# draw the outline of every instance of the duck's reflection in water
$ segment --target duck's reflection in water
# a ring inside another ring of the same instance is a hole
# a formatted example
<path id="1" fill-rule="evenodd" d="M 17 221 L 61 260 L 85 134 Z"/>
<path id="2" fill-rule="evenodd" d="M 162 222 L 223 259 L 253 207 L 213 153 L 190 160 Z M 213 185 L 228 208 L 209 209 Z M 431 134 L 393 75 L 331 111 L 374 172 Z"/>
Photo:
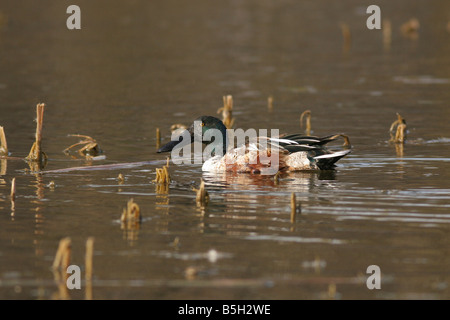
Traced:
<path id="1" fill-rule="evenodd" d="M 323 187 L 323 182 L 330 181 L 335 179 L 335 171 L 312 171 L 310 172 L 295 172 L 282 174 L 276 179 L 272 176 L 244 174 L 219 174 L 203 173 L 203 179 L 205 182 L 207 190 L 212 194 L 212 200 L 208 209 L 210 217 L 232 218 L 238 220 L 273 220 L 290 222 L 290 206 L 291 194 L 295 193 L 298 202 L 308 204 L 312 198 L 316 198 L 320 193 L 317 189 Z"/>
<path id="2" fill-rule="evenodd" d="M 287 192 L 291 192 L 308 193 L 313 191 L 319 180 L 336 180 L 336 173 L 332 170 L 326 171 L 306 171 L 282 173 L 277 178 L 271 175 L 262 175 L 235 173 L 209 173 L 205 172 L 202 177 L 208 187 L 212 189 L 219 189 L 226 193 L 236 191 L 241 191 L 251 198 L 252 195 L 259 197 L 261 192 L 268 195 L 272 193 Z"/>

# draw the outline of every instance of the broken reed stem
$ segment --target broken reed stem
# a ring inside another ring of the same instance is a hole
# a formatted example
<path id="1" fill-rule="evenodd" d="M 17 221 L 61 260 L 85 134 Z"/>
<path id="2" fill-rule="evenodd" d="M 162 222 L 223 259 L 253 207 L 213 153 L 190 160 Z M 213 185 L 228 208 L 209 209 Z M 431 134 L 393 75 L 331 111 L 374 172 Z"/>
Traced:
<path id="1" fill-rule="evenodd" d="M 2 126 L 0 126 L 0 156 L 8 156 L 8 150 L 6 138 L 4 131 L 4 127 Z"/>
<path id="2" fill-rule="evenodd" d="M 343 38 L 343 45 L 344 51 L 348 51 L 350 49 L 351 43 L 351 32 L 349 27 L 347 23 L 341 23 L 340 26 Z"/>
<path id="3" fill-rule="evenodd" d="M 269 96 L 268 99 L 268 108 L 269 112 L 272 112 L 273 110 L 273 96 Z"/>
<path id="4" fill-rule="evenodd" d="M 159 149 L 160 147 L 161 142 L 161 138 L 160 129 L 158 128 L 156 128 L 156 148 Z"/>
<path id="5" fill-rule="evenodd" d="M 297 211 L 296 196 L 294 192 L 291 195 L 291 213 L 290 217 L 291 223 L 294 223 L 295 221 Z"/>
<path id="6" fill-rule="evenodd" d="M 351 144 L 348 136 L 343 134 L 338 135 L 344 138 L 344 142 L 343 146 L 346 147 L 351 147 Z"/>
<path id="7" fill-rule="evenodd" d="M 277 185 L 279 184 L 279 176 L 281 175 L 281 171 L 279 171 L 275 174 L 274 179 L 274 184 Z"/>
<path id="8" fill-rule="evenodd" d="M 403 35 L 404 36 L 411 39 L 417 39 L 418 37 L 418 31 L 420 27 L 420 23 L 418 19 L 414 18 L 412 18 L 400 26 L 400 30 Z"/>
<path id="9" fill-rule="evenodd" d="M 26 160 L 35 161 L 36 161 L 42 164 L 46 159 L 46 156 L 41 147 L 42 135 L 43 120 L 45 105 L 44 103 L 39 103 L 41 104 L 37 104 L 36 108 L 37 118 L 36 117 L 37 124 L 36 128 L 35 141 L 33 144 L 29 154 L 26 158 Z"/>
<path id="10" fill-rule="evenodd" d="M 342 137 L 344 140 L 343 146 L 349 148 L 351 148 L 351 145 L 350 140 L 348 136 L 344 134 L 338 134 L 333 136 L 329 139 L 337 139 L 338 137 Z"/>
<path id="11" fill-rule="evenodd" d="M 180 245 L 180 241 L 179 237 L 175 237 L 175 238 L 171 244 L 171 246 L 172 246 L 177 249 Z"/>
<path id="12" fill-rule="evenodd" d="M 227 128 L 231 129 L 234 123 L 234 119 L 232 116 L 233 103 L 233 99 L 231 95 L 226 95 L 228 96 L 223 96 L 223 107 L 218 109 L 217 113 L 223 112 L 222 113 L 222 121 Z"/>
<path id="13" fill-rule="evenodd" d="M 89 237 L 86 242 L 85 266 L 85 278 L 86 282 L 85 297 L 86 300 L 92 300 L 93 297 L 92 292 L 92 284 L 93 262 L 93 257 L 94 241 L 94 237 Z"/>
<path id="14" fill-rule="evenodd" d="M 86 281 L 90 281 L 92 280 L 93 262 L 93 255 L 94 241 L 94 237 L 89 237 L 86 242 L 86 246 L 85 263 L 85 277 Z"/>
<path id="15" fill-rule="evenodd" d="M 16 178 L 14 177 L 11 182 L 11 191 L 10 195 L 11 203 L 11 216 L 14 216 L 15 209 L 15 205 L 16 189 Z"/>
<path id="16" fill-rule="evenodd" d="M 70 265 L 71 255 L 71 238 L 67 237 L 60 240 L 58 248 L 55 257 L 52 267 L 55 271 L 59 269 L 62 273 L 66 275 L 66 271 L 68 266 Z"/>
<path id="17" fill-rule="evenodd" d="M 10 192 L 11 201 L 13 202 L 15 201 L 16 191 L 16 178 L 14 177 L 11 182 L 11 194 Z"/>
<path id="18" fill-rule="evenodd" d="M 306 126 L 305 133 L 308 135 L 310 135 L 311 131 L 311 112 L 310 110 L 306 110 L 301 114 L 300 119 L 300 125 L 302 129 L 303 127 L 303 118 L 306 117 L 305 120 L 305 128 Z"/>
<path id="19" fill-rule="evenodd" d="M 328 298 L 334 300 L 332 299 L 336 299 L 336 295 L 337 291 L 336 284 L 334 283 L 330 283 L 328 287 Z"/>
<path id="20" fill-rule="evenodd" d="M 171 178 L 168 170 L 169 164 L 169 157 L 167 160 L 167 165 L 162 168 L 156 168 L 156 177 L 154 181 L 153 179 L 153 182 L 165 184 L 169 184 L 171 182 Z"/>
<path id="21" fill-rule="evenodd" d="M 133 199 L 131 198 L 127 203 L 127 207 L 123 209 L 123 211 L 121 217 L 121 222 L 127 226 L 128 227 L 138 226 L 140 222 L 140 210 L 139 206 L 135 203 Z"/>
<path id="22" fill-rule="evenodd" d="M 170 183 L 171 181 L 170 175 L 168 171 L 168 166 L 165 166 L 163 167 L 165 180 L 166 183 Z"/>
<path id="23" fill-rule="evenodd" d="M 390 142 L 398 143 L 402 143 L 403 144 L 406 139 L 406 128 L 407 128 L 405 119 L 398 113 L 397 114 L 397 120 L 392 123 L 389 131 L 390 133 Z M 393 133 L 395 128 L 396 128 L 395 136 Z"/>
<path id="24" fill-rule="evenodd" d="M 397 127 L 397 129 L 395 137 L 395 142 L 403 144 L 406 138 L 406 124 L 404 123 L 400 123 Z"/>
<path id="25" fill-rule="evenodd" d="M 79 137 L 84 139 L 70 146 L 63 150 L 63 152 L 67 155 L 69 154 L 69 150 L 75 147 L 75 146 L 84 145 L 83 147 L 78 150 L 78 153 L 83 156 L 86 156 L 87 159 L 90 156 L 96 156 L 102 152 L 98 145 L 97 141 L 93 138 L 89 136 L 85 135 L 75 134 L 70 134 L 67 136 Z"/>
<path id="26" fill-rule="evenodd" d="M 197 268 L 193 266 L 190 266 L 186 268 L 184 273 L 187 280 L 194 280 L 197 276 L 199 271 L 198 268 Z"/>
<path id="27" fill-rule="evenodd" d="M 196 202 L 198 206 L 202 206 L 202 207 L 206 206 L 209 202 L 209 195 L 205 188 L 205 184 L 203 179 L 201 179 L 201 181 L 199 189 L 194 189 L 195 192 L 196 190 Z"/>

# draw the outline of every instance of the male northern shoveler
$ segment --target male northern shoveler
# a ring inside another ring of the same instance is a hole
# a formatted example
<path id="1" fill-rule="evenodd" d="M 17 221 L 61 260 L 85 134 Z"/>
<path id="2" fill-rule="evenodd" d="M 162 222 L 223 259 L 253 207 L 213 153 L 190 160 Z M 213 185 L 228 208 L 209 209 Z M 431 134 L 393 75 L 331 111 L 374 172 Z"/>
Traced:
<path id="1" fill-rule="evenodd" d="M 340 134 L 323 137 L 308 136 L 299 134 L 284 135 L 276 138 L 260 137 L 233 149 L 227 148 L 228 142 L 227 129 L 221 120 L 211 116 L 201 116 L 195 120 L 191 126 L 179 136 L 177 140 L 173 140 L 160 148 L 157 152 L 170 152 L 178 145 L 186 145 L 196 142 L 201 142 L 209 147 L 216 155 L 206 160 L 202 167 L 202 171 L 219 172 L 243 172 L 269 174 L 274 174 L 281 171 L 326 170 L 330 170 L 334 168 L 337 161 L 348 154 L 351 150 L 332 151 L 324 147 L 327 143 L 346 136 Z M 211 134 L 206 134 L 211 128 L 218 132 L 222 139 L 211 139 Z M 202 127 L 194 127 L 196 123 Z"/>

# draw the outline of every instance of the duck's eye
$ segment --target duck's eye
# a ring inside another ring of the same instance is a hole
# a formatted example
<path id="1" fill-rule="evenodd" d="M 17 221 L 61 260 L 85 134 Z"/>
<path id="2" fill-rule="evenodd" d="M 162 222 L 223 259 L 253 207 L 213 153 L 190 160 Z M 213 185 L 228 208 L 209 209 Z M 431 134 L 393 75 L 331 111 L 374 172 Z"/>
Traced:
<path id="1" fill-rule="evenodd" d="M 203 121 L 201 124 L 202 127 L 206 125 L 205 124 Z"/>

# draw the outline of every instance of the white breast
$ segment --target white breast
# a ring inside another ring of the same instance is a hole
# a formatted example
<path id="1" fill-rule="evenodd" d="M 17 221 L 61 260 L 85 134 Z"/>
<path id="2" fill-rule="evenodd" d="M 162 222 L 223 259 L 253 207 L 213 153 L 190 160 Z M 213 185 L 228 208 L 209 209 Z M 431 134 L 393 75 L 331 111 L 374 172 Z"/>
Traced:
<path id="1" fill-rule="evenodd" d="M 202 167 L 202 171 L 213 172 L 223 172 L 225 171 L 225 167 L 222 160 L 223 158 L 222 156 L 218 155 L 217 155 L 205 161 Z"/>

